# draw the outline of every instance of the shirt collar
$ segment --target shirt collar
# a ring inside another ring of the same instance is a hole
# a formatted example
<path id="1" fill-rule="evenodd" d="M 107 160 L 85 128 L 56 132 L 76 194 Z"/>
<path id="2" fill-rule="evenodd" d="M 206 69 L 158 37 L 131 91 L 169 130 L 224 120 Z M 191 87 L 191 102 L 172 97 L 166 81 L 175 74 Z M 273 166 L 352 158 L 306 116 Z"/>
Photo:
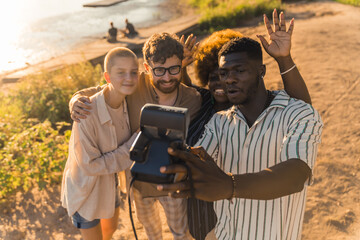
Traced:
<path id="1" fill-rule="evenodd" d="M 96 99 L 96 104 L 98 115 L 100 122 L 102 125 L 109 121 L 111 121 L 111 117 L 108 111 L 106 106 L 104 92 L 107 88 L 105 87 L 104 89 L 94 96 L 97 100 Z"/>
<path id="2" fill-rule="evenodd" d="M 272 94 L 275 95 L 275 96 L 273 100 L 267 109 L 262 113 L 260 115 L 258 118 L 259 119 L 262 115 L 267 113 L 270 109 L 275 108 L 284 108 L 288 105 L 290 100 L 290 96 L 283 90 L 279 90 L 281 91 L 272 91 Z M 239 108 L 235 105 L 230 108 L 230 113 L 235 114 L 244 121 L 246 122 L 245 118 L 239 109 Z"/>
<path id="3" fill-rule="evenodd" d="M 284 108 L 288 105 L 290 100 L 290 96 L 287 94 L 285 90 L 281 90 L 279 91 L 272 91 L 272 95 L 273 93 L 275 96 L 275 97 L 268 108 L 266 109 L 272 108 L 270 107 L 275 107 Z"/>

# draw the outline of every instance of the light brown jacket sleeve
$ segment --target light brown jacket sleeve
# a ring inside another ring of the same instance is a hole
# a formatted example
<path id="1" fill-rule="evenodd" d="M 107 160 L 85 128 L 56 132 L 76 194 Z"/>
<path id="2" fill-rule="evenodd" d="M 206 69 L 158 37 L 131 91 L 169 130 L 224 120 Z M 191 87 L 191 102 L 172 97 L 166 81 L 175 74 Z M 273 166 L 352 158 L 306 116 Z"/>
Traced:
<path id="1" fill-rule="evenodd" d="M 99 85 L 96 87 L 91 87 L 80 90 L 73 94 L 73 95 L 69 102 L 69 111 L 72 112 L 72 107 L 73 109 L 74 104 L 78 99 L 79 98 L 84 96 L 89 97 L 90 97 L 101 91 L 102 89 L 106 87 L 106 84 L 101 86 Z"/>
<path id="2" fill-rule="evenodd" d="M 137 135 L 136 133 L 127 141 L 114 150 L 109 152 L 103 153 L 98 149 L 100 149 L 95 140 L 95 131 L 93 131 L 93 125 L 89 124 L 89 121 L 81 121 L 81 123 L 74 123 L 72 133 L 74 145 L 74 149 L 73 156 L 79 167 L 84 170 L 85 173 L 90 176 L 112 174 L 126 169 L 130 167 L 132 163 L 129 157 L 129 150 L 131 146 Z"/>
<path id="3" fill-rule="evenodd" d="M 106 83 L 105 85 L 101 85 L 101 86 L 99 85 L 95 87 L 91 87 L 80 90 L 73 94 L 73 97 L 77 95 L 90 97 L 99 92 L 106 87 Z"/>

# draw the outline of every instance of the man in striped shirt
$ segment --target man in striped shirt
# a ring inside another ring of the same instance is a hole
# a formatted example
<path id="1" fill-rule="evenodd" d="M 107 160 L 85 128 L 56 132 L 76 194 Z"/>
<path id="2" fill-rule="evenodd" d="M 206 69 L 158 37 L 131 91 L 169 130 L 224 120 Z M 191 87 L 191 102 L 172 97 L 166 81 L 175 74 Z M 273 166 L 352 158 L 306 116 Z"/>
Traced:
<path id="1" fill-rule="evenodd" d="M 206 127 L 205 133 L 198 143 L 199 148 L 193 148 L 188 152 L 173 149 L 169 149 L 170 154 L 183 159 L 187 164 L 191 172 L 192 180 L 166 185 L 159 185 L 157 189 L 172 192 L 172 197 L 188 197 L 192 195 L 199 199 L 215 202 L 214 206 L 218 221 L 214 231 L 208 235 L 208 239 L 217 239 L 221 240 L 230 239 L 236 240 L 241 239 L 277 239 L 281 240 L 290 239 L 300 239 L 305 206 L 306 189 L 311 179 L 323 125 L 318 113 L 312 106 L 301 101 L 290 97 L 285 91 L 273 92 L 266 90 L 263 79 L 266 69 L 262 61 L 261 45 L 250 38 L 237 38 L 225 44 L 219 53 L 219 77 L 224 84 L 229 100 L 235 105 L 228 110 L 216 113 Z M 171 173 L 188 171 L 179 164 L 160 168 L 163 173 Z M 281 73 L 286 74 L 296 69 L 291 67 Z"/>

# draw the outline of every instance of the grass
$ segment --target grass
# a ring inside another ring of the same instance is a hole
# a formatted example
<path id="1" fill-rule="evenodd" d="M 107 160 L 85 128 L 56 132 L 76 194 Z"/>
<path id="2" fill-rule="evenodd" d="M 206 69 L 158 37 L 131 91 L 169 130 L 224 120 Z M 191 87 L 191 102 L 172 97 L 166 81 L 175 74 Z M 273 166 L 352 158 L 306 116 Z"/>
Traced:
<path id="1" fill-rule="evenodd" d="M 200 12 L 201 16 L 199 27 L 201 32 L 211 32 L 226 28 L 240 26 L 241 22 L 247 19 L 265 14 L 270 15 L 275 7 L 276 9 L 281 10 L 281 0 L 188 0 L 188 4 L 196 8 Z"/>
<path id="2" fill-rule="evenodd" d="M 271 15 L 274 8 L 282 11 L 282 2 L 292 2 L 297 0 L 288 1 L 274 0 L 186 0 L 189 5 L 197 9 L 201 15 L 199 26 L 200 33 L 209 33 L 226 28 L 230 28 L 240 26 L 243 20 L 259 16 L 263 14 Z M 360 6 L 360 0 L 333 0 L 341 3 L 356 6 Z"/>
<path id="3" fill-rule="evenodd" d="M 355 6 L 360 7 L 360 0 L 334 0 L 337 2 L 341 3 Z"/>

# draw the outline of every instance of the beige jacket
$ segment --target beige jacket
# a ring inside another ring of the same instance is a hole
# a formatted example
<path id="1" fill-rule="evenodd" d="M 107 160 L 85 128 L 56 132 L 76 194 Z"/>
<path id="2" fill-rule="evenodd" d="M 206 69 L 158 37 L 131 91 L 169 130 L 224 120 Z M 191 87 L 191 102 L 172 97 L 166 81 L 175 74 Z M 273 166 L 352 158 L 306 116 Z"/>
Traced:
<path id="1" fill-rule="evenodd" d="M 65 168 L 62 181 L 61 199 L 63 207 L 67 208 L 70 217 L 77 211 L 83 217 L 88 220 L 108 218 L 114 216 L 115 204 L 115 173 L 131 167 L 132 162 L 129 158 L 129 150 L 137 134 L 136 133 L 131 136 L 130 129 L 125 128 L 122 137 L 122 143 L 118 148 L 116 132 L 109 113 L 105 105 L 104 90 L 91 97 L 92 113 L 86 119 L 82 119 L 80 123 L 74 122 L 71 136 L 69 144 L 69 154 Z M 125 108 L 123 116 L 129 124 L 127 108 Z"/>

